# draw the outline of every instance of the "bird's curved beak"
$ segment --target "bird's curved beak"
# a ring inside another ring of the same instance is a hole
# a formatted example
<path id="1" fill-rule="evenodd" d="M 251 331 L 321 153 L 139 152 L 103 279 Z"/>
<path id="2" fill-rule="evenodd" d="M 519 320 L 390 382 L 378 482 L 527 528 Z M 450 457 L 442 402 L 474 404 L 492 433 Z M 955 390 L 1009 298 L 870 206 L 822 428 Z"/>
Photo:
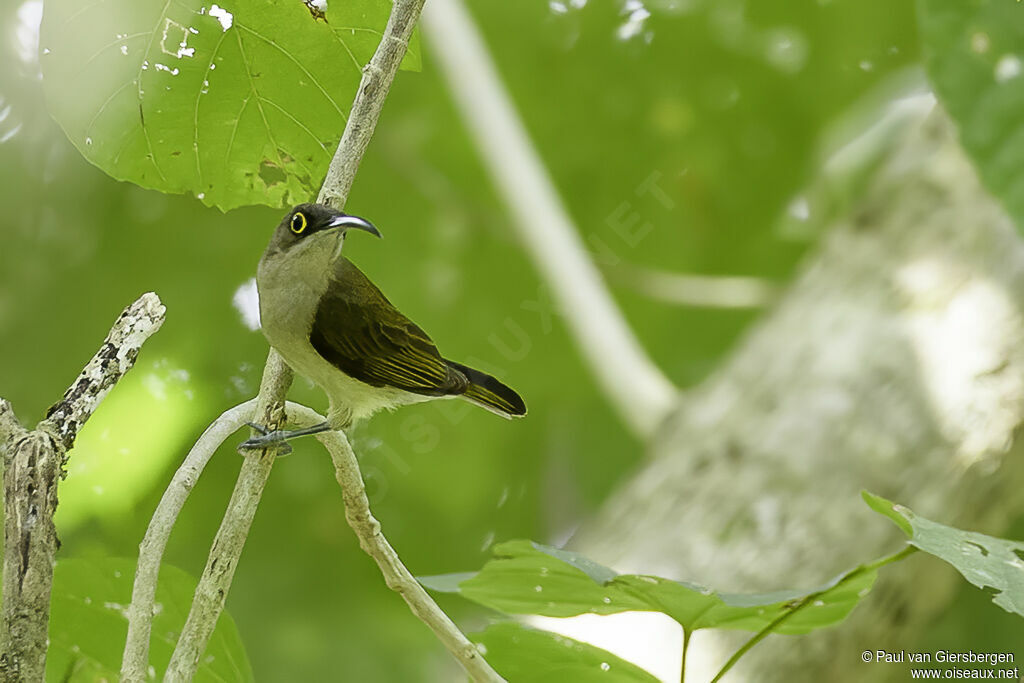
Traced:
<path id="1" fill-rule="evenodd" d="M 342 214 L 335 217 L 328 223 L 328 227 L 333 228 L 341 228 L 345 230 L 352 229 L 356 229 L 365 231 L 379 238 L 383 236 L 375 226 L 365 219 L 355 216 Z"/>

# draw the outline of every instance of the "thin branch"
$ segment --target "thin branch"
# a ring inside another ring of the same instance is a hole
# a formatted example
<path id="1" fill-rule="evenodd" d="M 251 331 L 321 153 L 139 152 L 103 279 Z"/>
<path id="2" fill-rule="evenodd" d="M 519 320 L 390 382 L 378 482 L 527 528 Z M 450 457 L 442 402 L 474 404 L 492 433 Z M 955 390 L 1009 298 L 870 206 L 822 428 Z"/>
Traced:
<path id="1" fill-rule="evenodd" d="M 357 459 L 345 434 L 341 430 L 321 433 L 316 437 L 328 451 L 332 459 L 345 506 L 347 521 L 359 540 L 360 546 L 378 565 L 388 587 L 401 595 L 415 616 L 430 628 L 436 636 L 475 681 L 499 683 L 505 680 L 492 669 L 479 652 L 429 595 L 404 565 L 396 552 L 383 534 L 379 523 L 372 514 Z M 287 402 L 288 422 L 300 428 L 322 423 L 326 418 L 304 405 Z"/>
<path id="2" fill-rule="evenodd" d="M 203 433 L 191 449 L 172 479 L 155 511 L 140 547 L 138 563 L 133 587 L 132 600 L 128 613 L 129 626 L 120 675 L 122 681 L 144 681 L 147 676 L 149 643 L 155 598 L 161 561 L 170 535 L 184 504 L 209 460 L 224 441 L 251 420 L 256 406 L 256 398 L 223 412 Z"/>
<path id="3" fill-rule="evenodd" d="M 425 623 L 464 668 L 474 681 L 499 682 L 504 680 L 486 661 L 478 650 L 440 608 L 407 569 L 383 534 L 380 525 L 371 512 L 358 462 L 344 433 L 340 431 L 323 433 L 317 437 L 330 453 L 345 504 L 347 521 L 357 536 L 361 547 L 377 563 L 389 588 L 402 596 L 415 616 Z M 315 416 L 317 421 L 323 418 Z"/>
<path id="4" fill-rule="evenodd" d="M 245 457 L 236 484 L 220 527 L 212 544 L 207 563 L 196 590 L 192 606 L 169 663 L 164 679 L 171 681 L 188 681 L 192 680 L 224 605 L 237 564 L 276 456 L 274 450 L 265 450 Z M 284 397 L 292 380 L 292 373 L 278 353 L 272 350 L 268 356 L 258 396 L 255 400 L 254 417 L 259 423 L 275 428 L 284 423 Z"/>
<path id="5" fill-rule="evenodd" d="M 39 681 L 44 679 L 53 566 L 58 543 L 53 517 L 57 504 L 57 485 L 64 474 L 65 454 L 73 445 L 78 432 L 110 390 L 134 364 L 142 344 L 162 326 L 166 309 L 155 294 L 148 292 L 123 311 L 111 329 L 102 345 L 58 403 L 49 410 L 46 417 L 32 433 L 21 429 L 8 402 L 0 400 L 0 441 L 3 445 L 4 467 L 4 514 L 3 603 L 0 621 L 0 680 Z"/>
<path id="6" fill-rule="evenodd" d="M 191 680 L 224 604 L 250 526 L 274 461 L 274 451 L 266 450 L 246 458 L 196 592 L 192 608 L 168 666 L 166 678 L 170 680 Z M 356 172 L 374 130 L 386 97 L 405 52 L 414 27 L 419 17 L 424 0 L 394 0 L 391 14 L 380 43 L 370 62 L 366 67 L 343 133 L 317 201 L 337 207 L 344 206 Z M 278 353 L 272 348 L 265 368 L 255 414 L 261 424 L 273 429 L 281 423 L 285 395 L 294 375 Z"/>
<path id="7" fill-rule="evenodd" d="M 645 353 L 595 268 L 505 89 L 477 28 L 459 0 L 432 0 L 424 16 L 424 26 L 432 48 L 459 109 L 510 212 L 531 257 L 551 289 L 577 343 L 608 398 L 628 426 L 639 436 L 650 436 L 675 403 L 676 389 Z"/>
<path id="8" fill-rule="evenodd" d="M 161 327 L 165 316 L 165 308 L 155 293 L 150 292 L 143 295 L 121 313 L 101 347 L 64 394 L 63 398 L 49 409 L 41 427 L 52 428 L 53 434 L 65 449 L 70 449 L 79 430 L 110 390 L 134 364 L 142 344 Z"/>
<path id="9" fill-rule="evenodd" d="M 146 679 L 149 643 L 160 566 L 169 537 L 184 504 L 209 460 L 228 437 L 241 428 L 252 418 L 257 402 L 253 399 L 225 411 L 204 431 L 175 474 L 156 510 L 140 548 L 140 554 L 128 616 L 129 626 L 121 672 L 121 681 L 141 681 Z M 482 659 L 475 648 L 412 577 L 381 533 L 379 525 L 371 514 L 358 464 L 344 435 L 339 432 L 322 436 L 321 440 L 331 454 L 346 505 L 346 516 L 360 540 L 361 546 L 378 562 L 389 586 L 403 595 L 416 616 L 429 626 L 475 680 L 494 681 L 502 680 Z M 325 418 L 306 406 L 287 401 L 286 408 L 288 422 L 300 427 L 321 423 Z M 4 428 L 4 403 L 0 402 L 0 431 Z"/>
<path id="10" fill-rule="evenodd" d="M 351 110 L 346 127 L 318 197 L 318 202 L 329 204 L 337 208 L 343 207 L 350 191 L 356 172 L 374 131 L 386 97 L 404 56 L 425 0 L 394 0 L 392 11 L 381 41 L 371 60 L 364 68 L 359 90 Z"/>

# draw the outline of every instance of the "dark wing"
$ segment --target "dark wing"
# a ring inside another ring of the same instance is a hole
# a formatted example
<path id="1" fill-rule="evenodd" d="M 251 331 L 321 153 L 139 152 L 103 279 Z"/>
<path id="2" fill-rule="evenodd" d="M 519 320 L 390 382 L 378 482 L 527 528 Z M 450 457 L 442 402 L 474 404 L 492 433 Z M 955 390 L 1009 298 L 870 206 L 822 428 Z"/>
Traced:
<path id="1" fill-rule="evenodd" d="M 463 393 L 469 385 L 466 376 L 446 363 L 427 334 L 397 310 L 357 267 L 342 256 L 336 263 L 329 285 L 318 306 L 310 333 L 310 342 L 321 356 L 351 377 L 376 387 L 392 387 L 419 394 L 437 396 Z"/>

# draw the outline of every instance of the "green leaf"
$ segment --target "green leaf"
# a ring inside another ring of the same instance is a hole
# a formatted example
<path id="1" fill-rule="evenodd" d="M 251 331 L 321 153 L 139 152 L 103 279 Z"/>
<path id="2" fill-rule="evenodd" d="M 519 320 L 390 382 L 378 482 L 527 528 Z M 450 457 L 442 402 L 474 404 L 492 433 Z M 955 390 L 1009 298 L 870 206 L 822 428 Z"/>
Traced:
<path id="1" fill-rule="evenodd" d="M 481 571 L 456 584 L 458 590 L 464 597 L 489 607 L 511 614 L 538 614 L 555 617 L 575 616 L 584 613 L 609 614 L 633 610 L 650 610 L 649 604 L 617 589 L 596 581 L 584 571 L 550 553 L 554 549 L 524 540 L 514 540 L 496 545 L 493 551 L 495 558 L 487 563 Z M 598 576 L 617 576 L 614 571 L 591 562 L 588 566 Z M 426 587 L 433 588 L 442 582 L 452 584 L 441 577 L 430 577 L 420 580 Z"/>
<path id="2" fill-rule="evenodd" d="M 1021 61 L 1024 57 L 1024 9 L 1019 2 L 1006 0 L 918 0 L 918 18 L 928 74 L 942 103 L 958 124 L 962 144 L 977 166 L 984 183 L 1004 204 L 1019 226 L 1024 228 L 1024 77 Z"/>
<path id="3" fill-rule="evenodd" d="M 991 594 L 993 602 L 1010 612 L 1024 616 L 1024 543 L 962 530 L 935 522 L 917 515 L 910 509 L 864 491 L 863 496 L 870 506 L 896 523 L 910 538 L 910 545 L 950 563 L 967 581 Z"/>
<path id="4" fill-rule="evenodd" d="M 127 610 L 130 603 L 136 562 L 127 558 L 61 559 L 55 567 L 51 606 L 50 641 L 47 664 L 47 682 L 117 680 L 127 631 Z M 186 619 L 196 585 L 196 580 L 180 569 L 165 565 L 161 569 L 152 630 L 150 660 L 159 678 L 167 666 L 179 631 Z M 254 677 L 243 645 L 232 618 L 225 611 L 218 622 L 207 649 L 200 662 L 195 681 L 253 681 Z"/>
<path id="5" fill-rule="evenodd" d="M 835 578 L 823 585 L 809 591 L 782 591 L 758 594 L 713 593 L 703 588 L 669 580 L 638 576 L 623 576 L 615 582 L 620 586 L 629 589 L 637 596 L 642 596 L 651 606 L 675 619 L 686 629 L 693 630 L 708 628 L 754 631 L 760 631 L 792 612 L 792 616 L 779 622 L 772 632 L 795 635 L 834 625 L 845 619 L 857 604 L 871 589 L 877 577 L 877 570 L 858 567 Z M 805 605 L 800 605 L 807 598 L 813 598 Z"/>
<path id="6" fill-rule="evenodd" d="M 348 0 L 331 3 L 325 20 L 316 20 L 302 1 L 226 0 L 226 9 L 205 0 L 179 0 L 163 2 L 47 0 L 41 35 L 41 61 L 50 112 L 82 154 L 111 176 L 168 193 L 192 192 L 208 205 L 226 209 L 254 203 L 280 207 L 314 198 L 340 137 L 364 66 L 378 44 L 392 4 L 384 0 Z M 415 44 L 403 65 L 413 69 L 420 65 Z"/>
<path id="7" fill-rule="evenodd" d="M 863 499 L 872 509 L 881 514 L 886 516 L 898 526 L 908 536 L 913 536 L 913 530 L 909 523 L 900 513 L 896 511 L 896 505 L 886 499 L 864 490 L 861 493 Z"/>
<path id="8" fill-rule="evenodd" d="M 567 681 L 586 683 L 593 681 L 600 683 L 656 683 L 658 679 L 639 667 L 604 650 L 567 637 L 506 622 L 492 625 L 483 632 L 471 636 L 479 645 L 487 660 L 503 677 L 512 682 L 527 681 L 534 683 L 563 683 Z"/>
<path id="9" fill-rule="evenodd" d="M 746 594 L 717 593 L 702 586 L 647 575 L 621 575 L 580 555 L 523 540 L 516 540 L 496 545 L 493 558 L 477 574 L 455 574 L 419 579 L 423 585 L 433 590 L 456 592 L 480 604 L 511 614 L 536 614 L 553 617 L 567 617 L 586 613 L 609 614 L 630 611 L 655 611 L 664 613 L 677 621 L 687 632 L 705 628 L 717 628 L 759 631 L 779 621 L 773 632 L 799 634 L 835 624 L 844 619 L 874 584 L 879 563 L 855 568 L 812 590 Z M 792 617 L 779 620 L 792 612 Z"/>

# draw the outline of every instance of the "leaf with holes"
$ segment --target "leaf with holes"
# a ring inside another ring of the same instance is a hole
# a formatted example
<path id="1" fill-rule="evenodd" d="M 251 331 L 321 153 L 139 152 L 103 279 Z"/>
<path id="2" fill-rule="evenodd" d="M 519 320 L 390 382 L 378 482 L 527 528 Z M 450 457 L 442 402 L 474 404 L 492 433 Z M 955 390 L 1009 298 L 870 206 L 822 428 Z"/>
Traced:
<path id="1" fill-rule="evenodd" d="M 760 631 L 767 628 L 782 634 L 801 634 L 841 622 L 873 586 L 879 567 L 898 558 L 893 556 L 865 566 L 857 567 L 812 590 L 781 591 L 761 594 L 738 594 L 718 593 L 698 585 L 648 575 L 622 575 L 581 555 L 522 540 L 516 540 L 496 545 L 493 557 L 478 574 L 464 573 L 421 578 L 420 582 L 431 590 L 458 593 L 475 602 L 510 614 L 535 614 L 553 617 L 567 617 L 586 613 L 610 614 L 628 611 L 657 611 L 672 617 L 687 631 L 714 628 Z"/>
<path id="2" fill-rule="evenodd" d="M 47 674 L 47 682 L 117 680 L 127 631 L 126 611 L 130 602 L 136 562 L 127 558 L 63 559 L 56 563 L 52 593 Z M 165 564 L 161 568 L 152 627 L 150 659 L 157 677 L 161 676 L 168 663 L 179 632 L 187 616 L 197 581 L 180 569 Z M 225 612 L 220 617 L 196 674 L 195 681 L 253 681 L 254 677 L 242 642 L 232 618 Z"/>
<path id="3" fill-rule="evenodd" d="M 656 683 L 657 679 L 646 671 L 600 648 L 549 632 L 532 629 L 513 623 L 498 623 L 471 637 L 485 653 L 487 661 L 508 681 L 530 681 L 534 683 L 562 683 L 567 680 L 576 683 Z"/>
<path id="4" fill-rule="evenodd" d="M 51 112 L 81 154 L 114 178 L 169 193 L 191 192 L 208 205 L 226 209 L 258 203 L 278 207 L 304 202 L 315 196 L 345 124 L 347 112 L 361 77 L 361 67 L 371 59 L 392 6 L 387 0 L 348 0 L 332 3 L 323 19 L 305 3 L 267 0 L 226 0 L 227 8 L 201 0 L 138 2 L 131 0 L 47 0 L 40 40 L 45 94 Z M 419 66 L 418 48 L 413 44 L 402 66 L 415 69 Z"/>
<path id="5" fill-rule="evenodd" d="M 1020 228 L 1024 229 L 1024 45 L 1024 6 L 1019 2 L 999 0 L 918 0 L 918 18 L 928 74 L 942 103 L 958 124 L 962 144 L 975 163 L 986 186 L 1002 200 Z"/>
<path id="6" fill-rule="evenodd" d="M 935 522 L 917 515 L 910 509 L 864 491 L 861 495 L 871 508 L 889 518 L 910 537 L 909 543 L 917 548 L 949 563 L 969 582 L 991 594 L 994 602 L 1008 611 L 1024 617 L 1024 543 L 962 530 Z"/>

